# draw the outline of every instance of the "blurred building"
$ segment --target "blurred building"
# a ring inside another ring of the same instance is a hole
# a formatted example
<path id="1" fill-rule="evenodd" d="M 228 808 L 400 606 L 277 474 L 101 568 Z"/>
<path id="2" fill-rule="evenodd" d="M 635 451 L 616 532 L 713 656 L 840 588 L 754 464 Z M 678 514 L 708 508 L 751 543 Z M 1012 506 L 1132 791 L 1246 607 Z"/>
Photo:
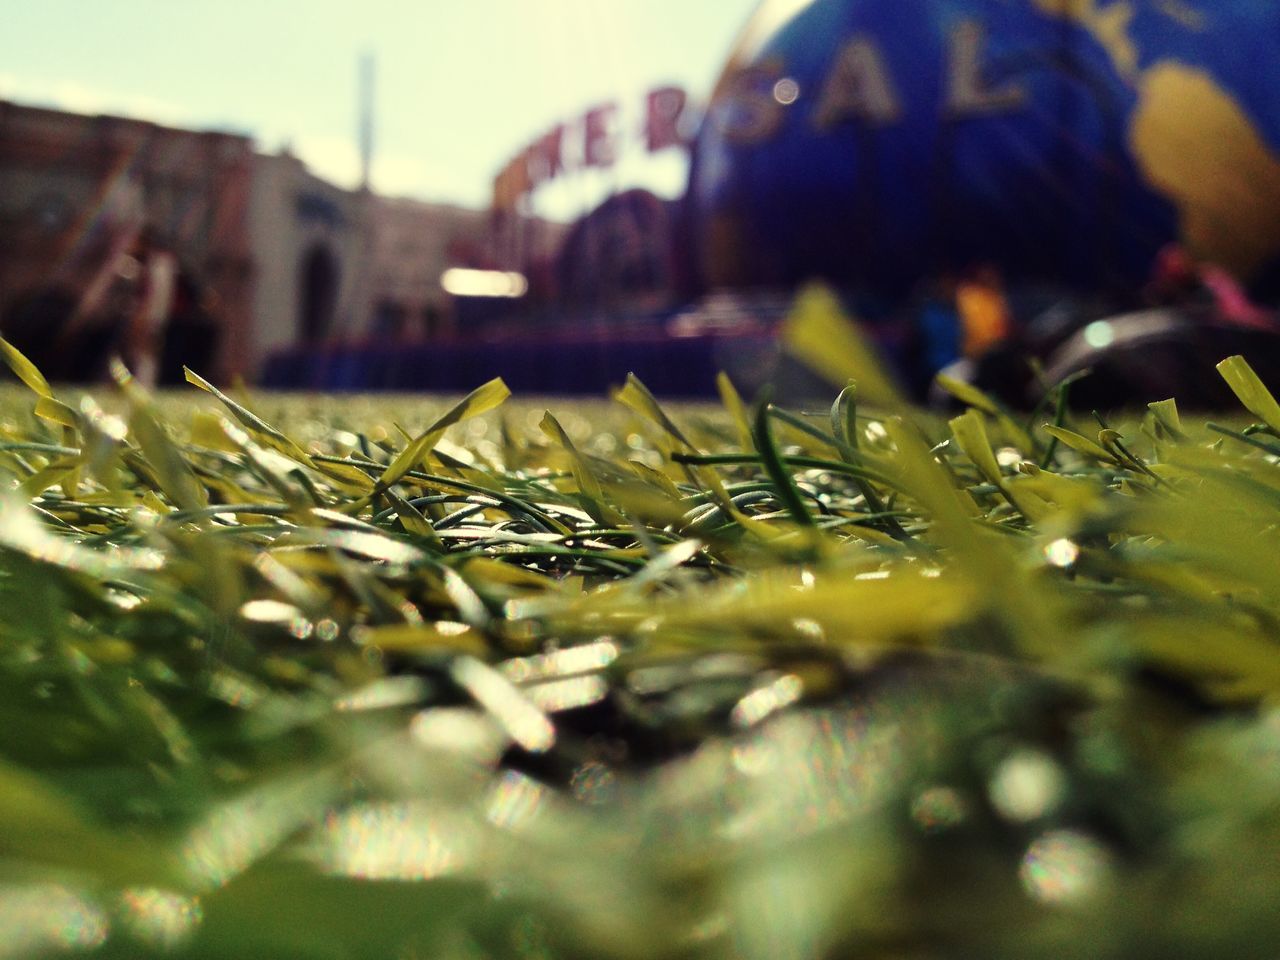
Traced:
<path id="1" fill-rule="evenodd" d="M 612 322 L 667 314 L 677 303 L 679 285 L 679 254 L 676 241 L 677 201 L 665 201 L 644 189 L 632 189 L 612 195 L 568 228 L 556 261 L 557 297 L 571 314 L 587 318 L 607 318 Z"/>
<path id="2" fill-rule="evenodd" d="M 83 115 L 0 102 L 0 330 L 56 379 L 100 379 L 108 357 L 120 350 L 123 329 L 148 293 L 148 261 L 157 250 L 176 265 L 176 288 L 167 322 L 169 355 L 160 380 L 179 381 L 184 361 L 217 380 L 242 375 L 254 380 L 272 354 L 339 342 L 442 339 L 475 332 L 492 316 L 528 315 L 531 304 L 550 302 L 557 282 L 551 265 L 565 231 L 562 225 L 525 218 L 514 233 L 486 212 L 344 189 L 313 174 L 291 153 L 260 154 L 247 136 L 176 129 L 125 118 Z M 443 277 L 454 267 L 526 272 L 530 294 L 520 305 L 449 291 Z"/>
<path id="3" fill-rule="evenodd" d="M 539 218 L 525 217 L 517 223 L 494 218 L 490 213 L 411 199 L 376 197 L 372 205 L 370 321 L 364 332 L 369 338 L 436 339 L 476 334 L 492 322 L 518 317 L 521 323 L 536 322 L 537 309 L 548 306 L 560 294 L 553 264 L 566 236 L 567 226 Z M 446 272 L 454 268 L 483 271 L 512 271 L 523 276 L 527 289 L 517 306 L 508 299 L 464 294 L 444 282 Z"/>
<path id="4" fill-rule="evenodd" d="M 145 276 L 146 250 L 164 250 L 176 264 L 175 310 L 193 327 L 216 322 L 217 333 L 204 341 L 215 354 L 204 367 L 218 377 L 249 369 L 254 259 L 251 251 L 248 213 L 254 170 L 253 143 L 246 137 L 227 133 L 180 130 L 114 116 L 87 116 L 0 102 L 0 330 L 47 365 L 52 374 L 75 375 L 72 366 L 95 360 L 73 355 L 92 343 L 100 353 L 109 350 L 112 328 L 129 309 Z"/>
<path id="5" fill-rule="evenodd" d="M 286 153 L 255 156 L 249 232 L 256 277 L 253 301 L 252 355 L 254 372 L 268 353 L 291 345 L 319 343 L 364 332 L 370 301 L 371 226 L 375 200 L 368 192 L 344 190 L 312 174 L 298 158 Z"/>
<path id="6" fill-rule="evenodd" d="M 449 267 L 491 268 L 493 248 L 489 216 L 484 212 L 402 198 L 377 198 L 373 201 L 373 226 L 371 240 L 371 309 L 369 325 L 364 332 L 373 338 L 430 339 L 455 335 L 458 329 L 453 297 L 444 290 L 440 279 Z"/>

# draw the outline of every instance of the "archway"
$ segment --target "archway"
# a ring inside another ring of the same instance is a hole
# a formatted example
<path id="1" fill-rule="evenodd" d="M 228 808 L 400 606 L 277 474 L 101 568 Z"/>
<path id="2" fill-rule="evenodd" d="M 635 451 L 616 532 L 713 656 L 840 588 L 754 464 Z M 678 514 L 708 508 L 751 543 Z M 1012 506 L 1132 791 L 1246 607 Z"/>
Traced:
<path id="1" fill-rule="evenodd" d="M 299 335 L 304 342 L 313 342 L 323 339 L 330 333 L 333 323 L 339 285 L 339 268 L 335 257 L 325 244 L 317 242 L 308 249 L 301 262 L 299 286 Z"/>
<path id="2" fill-rule="evenodd" d="M 68 342 L 68 327 L 77 308 L 77 298 L 71 290 L 60 286 L 47 286 L 26 290 L 16 298 L 5 312 L 0 327 L 0 333 L 30 359 L 51 379 L 90 380 L 99 372 L 92 362 L 93 358 L 83 364 L 78 342 Z M 109 349 L 109 337 L 96 346 L 99 354 L 105 354 Z"/>

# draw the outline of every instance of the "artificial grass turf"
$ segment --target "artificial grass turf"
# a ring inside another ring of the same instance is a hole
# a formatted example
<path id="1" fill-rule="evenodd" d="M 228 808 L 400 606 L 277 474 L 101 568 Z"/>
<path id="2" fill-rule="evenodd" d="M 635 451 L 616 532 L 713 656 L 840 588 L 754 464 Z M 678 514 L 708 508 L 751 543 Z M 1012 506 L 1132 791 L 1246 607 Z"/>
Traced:
<path id="1" fill-rule="evenodd" d="M 863 411 L 851 389 L 820 413 L 745 407 L 726 383 L 724 411 L 661 408 L 638 382 L 626 384 L 612 409 L 521 407 L 490 383 L 441 415 L 424 399 L 148 397 L 121 372 L 118 392 L 95 399 L 55 390 L 9 350 L 27 391 L 4 395 L 0 467 L 10 479 L 0 527 L 0 942 L 11 955 L 250 957 L 1271 957 L 1280 925 L 1279 565 L 1280 409 L 1240 360 L 1221 368 L 1257 426 L 1194 427 L 1166 402 L 1117 430 L 1044 414 L 1024 422 L 969 392 L 970 411 L 946 424 L 902 407 Z"/>

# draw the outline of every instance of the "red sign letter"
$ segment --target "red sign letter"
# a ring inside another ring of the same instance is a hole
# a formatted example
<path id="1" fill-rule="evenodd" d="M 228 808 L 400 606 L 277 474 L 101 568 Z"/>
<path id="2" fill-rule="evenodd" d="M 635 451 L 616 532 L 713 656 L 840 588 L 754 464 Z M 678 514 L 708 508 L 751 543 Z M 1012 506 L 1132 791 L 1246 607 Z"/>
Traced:
<path id="1" fill-rule="evenodd" d="M 583 165 L 589 167 L 609 167 L 615 162 L 617 155 L 612 120 L 617 108 L 617 103 L 608 103 L 588 111 L 583 118 L 584 134 Z"/>
<path id="2" fill-rule="evenodd" d="M 562 146 L 565 129 L 564 125 L 557 125 L 540 138 L 532 147 L 530 155 L 531 177 L 535 185 L 542 182 L 553 179 L 563 172 Z"/>
<path id="3" fill-rule="evenodd" d="M 685 144 L 685 140 L 680 129 L 680 122 L 684 114 L 687 100 L 685 92 L 678 87 L 662 87 L 649 92 L 647 96 L 646 124 L 645 129 L 647 149 L 651 152 L 674 146 L 681 146 Z"/>

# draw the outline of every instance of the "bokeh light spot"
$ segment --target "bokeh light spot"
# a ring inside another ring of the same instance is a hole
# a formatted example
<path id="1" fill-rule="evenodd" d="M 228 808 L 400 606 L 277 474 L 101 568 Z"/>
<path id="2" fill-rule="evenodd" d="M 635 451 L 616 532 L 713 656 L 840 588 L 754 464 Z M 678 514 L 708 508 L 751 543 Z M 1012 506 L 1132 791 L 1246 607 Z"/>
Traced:
<path id="1" fill-rule="evenodd" d="M 799 97 L 800 91 L 799 85 L 793 78 L 785 77 L 778 80 L 773 87 L 773 97 L 779 103 L 785 105 L 794 104 Z"/>
<path id="2" fill-rule="evenodd" d="M 472 834 L 455 824 L 445 824 L 424 807 L 410 803 L 363 804 L 327 816 L 322 831 L 320 860 L 324 869 L 333 874 L 371 880 L 426 880 L 455 871 L 470 859 Z"/>
<path id="3" fill-rule="evenodd" d="M 121 895 L 121 907 L 126 925 L 136 938 L 151 946 L 167 949 L 176 948 L 189 938 L 203 919 L 203 911 L 199 899 L 156 888 L 130 888 Z"/>
<path id="4" fill-rule="evenodd" d="M 962 795 L 954 788 L 943 786 L 934 786 L 922 790 L 914 799 L 911 806 L 911 817 L 924 833 L 936 833 L 959 825 L 967 815 L 967 805 Z"/>
<path id="5" fill-rule="evenodd" d="M 1028 894 L 1035 900 L 1049 904 L 1066 904 L 1080 901 L 1096 891 L 1109 869 L 1111 857 L 1107 849 L 1094 839 L 1082 833 L 1064 830 L 1049 832 L 1036 839 L 1025 852 L 1019 871 L 1019 877 Z"/>
<path id="6" fill-rule="evenodd" d="M 1104 349 L 1108 347 L 1114 342 L 1115 336 L 1113 327 L 1108 321 L 1100 320 L 1091 323 L 1086 326 L 1083 332 L 1084 339 L 1089 346 L 1095 349 Z"/>
<path id="7" fill-rule="evenodd" d="M 1017 751 L 1005 759 L 998 767 L 990 783 L 990 797 L 993 805 L 1002 816 L 1013 821 L 1026 822 L 1045 816 L 1058 806 L 1065 791 L 1066 781 L 1061 769 L 1052 758 L 1040 751 L 1027 749 Z"/>
<path id="8" fill-rule="evenodd" d="M 1076 543 L 1066 538 L 1060 538 L 1048 544 L 1044 549 L 1044 554 L 1047 560 L 1051 565 L 1065 569 L 1074 564 L 1079 557 L 1080 549 Z"/>
<path id="9" fill-rule="evenodd" d="M 581 802 L 593 805 L 600 805 L 608 803 L 615 797 L 617 789 L 617 778 L 613 771 L 605 764 L 595 759 L 581 765 L 573 773 L 570 782 L 570 788 L 574 796 Z"/>

